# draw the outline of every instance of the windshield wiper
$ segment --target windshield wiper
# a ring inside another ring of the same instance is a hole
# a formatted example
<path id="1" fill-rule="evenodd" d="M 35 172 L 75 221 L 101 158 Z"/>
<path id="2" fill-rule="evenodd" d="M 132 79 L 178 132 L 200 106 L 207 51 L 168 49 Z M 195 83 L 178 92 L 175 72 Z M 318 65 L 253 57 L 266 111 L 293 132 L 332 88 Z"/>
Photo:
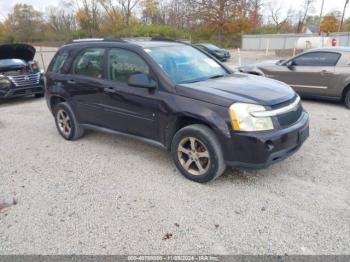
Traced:
<path id="1" fill-rule="evenodd" d="M 187 84 L 194 83 L 206 80 L 204 79 L 195 79 L 193 80 L 188 80 L 182 81 L 178 84 Z"/>
<path id="2" fill-rule="evenodd" d="M 223 77 L 227 76 L 224 74 L 217 74 L 219 75 L 215 75 L 208 78 L 209 79 L 214 79 Z"/>
<path id="3" fill-rule="evenodd" d="M 219 75 L 215 75 L 208 78 L 203 78 L 190 80 L 186 80 L 179 83 L 181 84 L 190 83 L 194 83 L 204 81 L 211 79 L 219 78 L 227 76 L 224 74 L 217 74 Z"/>

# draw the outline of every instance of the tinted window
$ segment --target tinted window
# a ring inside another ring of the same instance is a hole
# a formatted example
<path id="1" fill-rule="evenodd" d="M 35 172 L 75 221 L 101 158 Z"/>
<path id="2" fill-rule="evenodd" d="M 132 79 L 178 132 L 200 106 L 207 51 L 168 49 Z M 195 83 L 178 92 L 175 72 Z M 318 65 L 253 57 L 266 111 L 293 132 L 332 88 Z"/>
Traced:
<path id="1" fill-rule="evenodd" d="M 340 58 L 340 54 L 336 53 L 328 52 L 311 52 L 313 53 L 308 53 L 300 56 L 294 59 L 295 65 L 300 66 L 335 66 Z"/>
<path id="2" fill-rule="evenodd" d="M 73 72 L 73 73 L 86 76 L 93 77 L 102 78 L 103 74 L 104 49 L 98 48 L 88 48 L 90 49 L 85 49 L 76 59 L 74 63 Z"/>
<path id="3" fill-rule="evenodd" d="M 49 71 L 56 73 L 61 73 L 61 69 L 62 70 L 66 60 L 67 59 L 69 54 L 67 50 L 63 51 L 60 51 L 54 58 L 48 70 Z"/>
<path id="4" fill-rule="evenodd" d="M 109 51 L 108 58 L 108 79 L 119 82 L 127 82 L 130 76 L 135 74 L 142 73 L 149 74 L 149 68 L 145 61 L 141 57 L 135 53 L 127 50 L 121 49 L 113 49 Z"/>

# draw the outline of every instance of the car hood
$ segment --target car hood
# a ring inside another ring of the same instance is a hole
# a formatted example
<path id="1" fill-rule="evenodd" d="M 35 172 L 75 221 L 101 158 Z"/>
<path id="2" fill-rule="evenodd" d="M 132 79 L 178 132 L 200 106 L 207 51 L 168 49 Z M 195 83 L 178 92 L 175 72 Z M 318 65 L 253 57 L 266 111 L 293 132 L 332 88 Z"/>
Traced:
<path id="1" fill-rule="evenodd" d="M 226 77 L 193 83 L 177 85 L 176 89 L 178 94 L 184 96 L 224 106 L 229 106 L 236 102 L 250 103 L 268 106 L 270 106 L 282 103 L 291 99 L 295 96 L 295 93 L 291 87 L 281 82 L 262 77 L 238 73 L 234 73 Z"/>
<path id="2" fill-rule="evenodd" d="M 27 62 L 33 60 L 34 56 L 35 56 L 36 50 L 33 46 L 25 44 L 6 44 L 4 45 L 0 45 L 0 59 L 21 59 Z"/>

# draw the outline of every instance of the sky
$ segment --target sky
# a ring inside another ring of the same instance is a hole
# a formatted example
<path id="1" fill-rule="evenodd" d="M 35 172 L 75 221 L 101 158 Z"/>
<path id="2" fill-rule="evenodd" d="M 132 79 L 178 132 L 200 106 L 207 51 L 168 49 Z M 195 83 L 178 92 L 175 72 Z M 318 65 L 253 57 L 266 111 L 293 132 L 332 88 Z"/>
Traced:
<path id="1" fill-rule="evenodd" d="M 61 0 L 0 0 L 0 20 L 4 20 L 8 13 L 11 9 L 16 3 L 23 3 L 32 4 L 37 10 L 44 11 L 47 6 L 58 6 Z M 324 13 L 330 12 L 334 10 L 342 10 L 346 0 L 324 0 L 325 2 L 324 9 Z M 304 0 L 263 0 L 266 2 L 273 1 L 271 2 L 279 3 L 279 1 L 286 11 L 291 7 L 295 9 L 301 8 Z M 315 0 L 314 8 L 313 13 L 319 15 L 322 0 Z M 346 17 L 350 17 L 350 5 L 349 3 L 346 13 Z"/>

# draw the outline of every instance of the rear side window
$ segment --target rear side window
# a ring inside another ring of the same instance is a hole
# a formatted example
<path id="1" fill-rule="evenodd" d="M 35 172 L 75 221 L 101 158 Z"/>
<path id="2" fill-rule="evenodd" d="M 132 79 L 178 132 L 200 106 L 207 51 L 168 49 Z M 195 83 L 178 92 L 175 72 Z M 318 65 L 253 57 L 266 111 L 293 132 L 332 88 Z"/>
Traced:
<path id="1" fill-rule="evenodd" d="M 73 70 L 73 74 L 75 74 L 85 76 L 98 78 L 102 78 L 103 74 L 103 70 L 104 58 L 105 49 L 101 48 L 89 48 L 82 51 L 75 60 L 74 63 Z"/>
<path id="2" fill-rule="evenodd" d="M 66 61 L 67 57 L 68 59 L 69 54 L 68 50 L 62 50 L 64 51 L 59 51 L 53 59 L 52 63 L 51 63 L 49 68 L 48 71 L 55 73 L 61 73 L 64 65 Z"/>
<path id="3" fill-rule="evenodd" d="M 150 71 L 148 66 L 144 60 L 140 56 L 133 52 L 127 50 L 114 48 L 110 50 L 108 56 L 108 79 L 113 81 L 120 82 L 127 82 L 130 76 L 136 74 L 140 73 L 149 74 Z"/>
<path id="4" fill-rule="evenodd" d="M 340 58 L 340 54 L 339 53 L 325 52 L 311 52 L 313 53 L 308 53 L 300 56 L 294 59 L 295 65 L 300 66 L 335 66 Z"/>

